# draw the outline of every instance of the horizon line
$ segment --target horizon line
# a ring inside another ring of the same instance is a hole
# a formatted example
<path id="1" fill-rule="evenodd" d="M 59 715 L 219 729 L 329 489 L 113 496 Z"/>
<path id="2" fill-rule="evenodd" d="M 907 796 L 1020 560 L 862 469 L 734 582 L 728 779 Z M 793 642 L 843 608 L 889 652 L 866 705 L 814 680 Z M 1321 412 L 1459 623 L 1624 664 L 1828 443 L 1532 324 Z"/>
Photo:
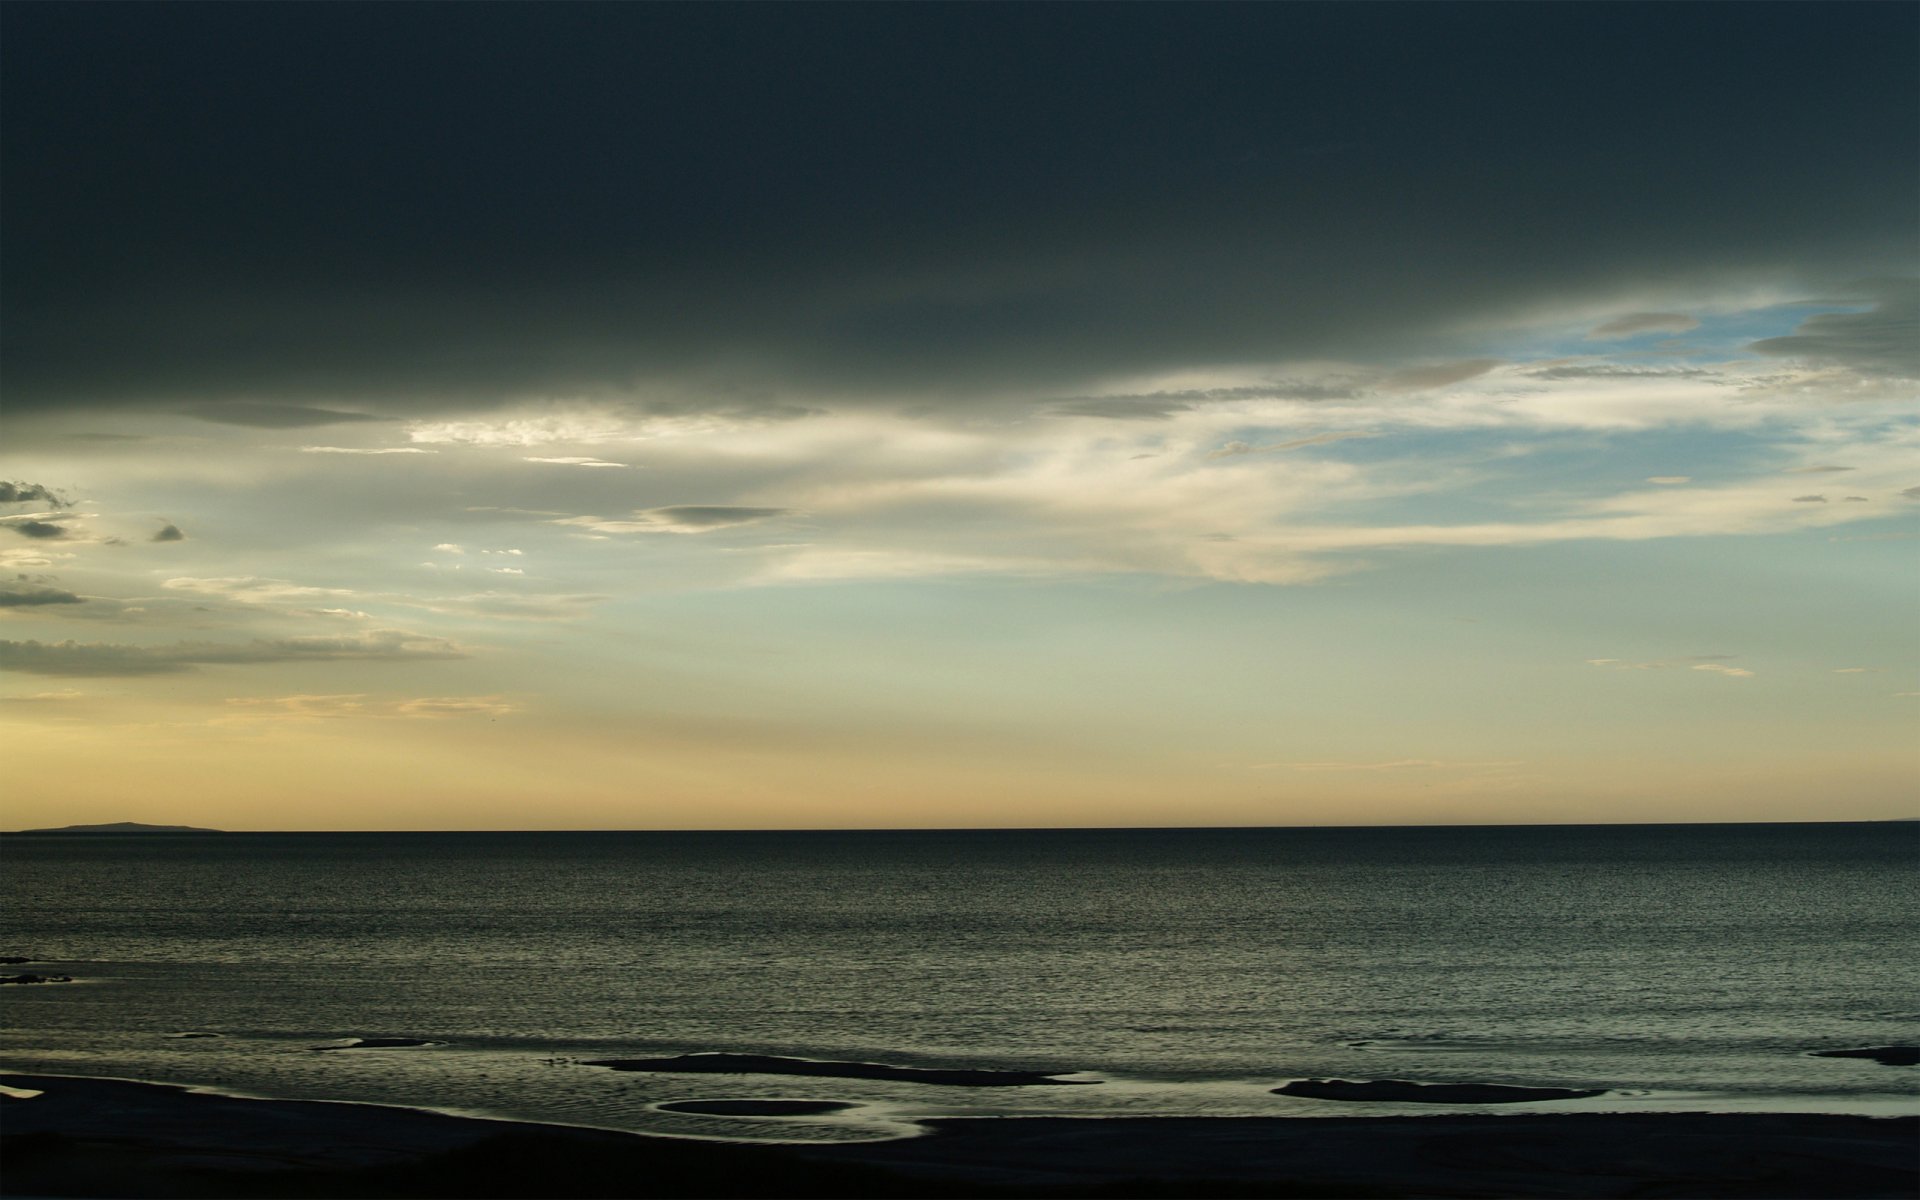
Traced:
<path id="1" fill-rule="evenodd" d="M 1776 825 L 1920 823 L 1920 816 L 1882 818 L 1749 820 L 1745 821 L 1577 821 L 1555 822 L 1445 822 L 1396 824 L 1027 826 L 832 826 L 810 827 L 658 827 L 359 829 L 331 828 L 257 829 L 173 828 L 156 825 L 147 830 L 102 830 L 100 825 L 147 824 L 142 822 L 106 822 L 0 831 L 0 836 L 91 832 L 98 835 L 148 836 L 342 834 L 412 835 L 427 834 L 576 834 L 599 833 L 702 834 L 957 833 L 1159 832 L 1342 829 L 1402 829 L 1629 828 Z"/>

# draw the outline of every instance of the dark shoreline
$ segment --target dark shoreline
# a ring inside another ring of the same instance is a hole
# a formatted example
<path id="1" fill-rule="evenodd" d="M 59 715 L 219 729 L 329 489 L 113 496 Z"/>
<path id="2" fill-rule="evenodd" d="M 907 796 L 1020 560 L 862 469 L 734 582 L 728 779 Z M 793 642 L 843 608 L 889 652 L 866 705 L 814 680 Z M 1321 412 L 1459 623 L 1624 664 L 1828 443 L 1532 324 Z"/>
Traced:
<path id="1" fill-rule="evenodd" d="M 870 1143 L 761 1144 L 705 1141 L 460 1116 L 356 1103 L 243 1099 L 160 1084 L 10 1073 L 0 1083 L 45 1094 L 2 1101 L 6 1163 L 0 1195 L 156 1197 L 880 1197 L 1261 1196 L 1284 1197 L 1723 1197 L 1728 1198 L 1911 1197 L 1920 1187 L 1914 1150 L 1920 1119 L 1789 1113 L 1611 1113 L 1302 1118 L 973 1118 L 924 1121 L 928 1136 Z"/>

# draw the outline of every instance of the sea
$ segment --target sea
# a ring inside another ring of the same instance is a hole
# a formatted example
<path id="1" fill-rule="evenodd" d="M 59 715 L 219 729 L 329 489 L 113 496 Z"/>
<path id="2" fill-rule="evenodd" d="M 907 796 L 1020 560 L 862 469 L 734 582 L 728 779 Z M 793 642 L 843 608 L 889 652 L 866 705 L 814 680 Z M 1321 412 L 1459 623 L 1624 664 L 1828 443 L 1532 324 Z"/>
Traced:
<path id="1" fill-rule="evenodd" d="M 249 1096 L 374 1102 L 506 1118 L 730 1140 L 853 1140 L 905 1136 L 927 1118 L 962 1116 L 1360 1116 L 1442 1111 L 1777 1110 L 1888 1115 L 1920 1111 L 1913 1068 L 1813 1052 L 1920 1042 L 1920 823 L 816 832 L 263 833 L 9 836 L 0 841 L 5 907 L 0 953 L 33 959 L 0 971 L 72 975 L 75 981 L 0 987 L 0 1070 L 169 1082 Z M 955 1087 L 917 1080 L 614 1071 L 594 1061 L 717 1052 L 927 1068 L 1048 1072 L 1085 1086 Z M 1495 1084 L 1602 1091 L 1601 1096 L 1481 1107 L 1298 1098 L 1272 1089 L 1304 1078 Z M 843 1102 L 842 1110 L 797 1117 L 674 1112 L 685 1101 L 772 1098 Z"/>

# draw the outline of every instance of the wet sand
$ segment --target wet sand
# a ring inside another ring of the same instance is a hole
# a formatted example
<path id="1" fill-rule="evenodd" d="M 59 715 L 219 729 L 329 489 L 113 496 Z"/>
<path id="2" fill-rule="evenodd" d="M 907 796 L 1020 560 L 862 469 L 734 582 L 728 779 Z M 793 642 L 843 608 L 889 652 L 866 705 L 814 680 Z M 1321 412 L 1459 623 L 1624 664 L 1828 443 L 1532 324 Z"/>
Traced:
<path id="1" fill-rule="evenodd" d="M 0 1099 L 7 1162 L 0 1193 L 12 1196 L 226 1197 L 535 1196 L 1084 1196 L 1503 1197 L 1910 1197 L 1920 1190 L 1920 1117 L 1881 1119 L 1817 1114 L 1604 1114 L 1319 1118 L 981 1118 L 927 1121 L 928 1136 L 881 1143 L 766 1146 L 707 1142 L 461 1117 L 371 1105 L 240 1099 L 154 1084 L 5 1074 L 0 1083 L 41 1096 Z"/>

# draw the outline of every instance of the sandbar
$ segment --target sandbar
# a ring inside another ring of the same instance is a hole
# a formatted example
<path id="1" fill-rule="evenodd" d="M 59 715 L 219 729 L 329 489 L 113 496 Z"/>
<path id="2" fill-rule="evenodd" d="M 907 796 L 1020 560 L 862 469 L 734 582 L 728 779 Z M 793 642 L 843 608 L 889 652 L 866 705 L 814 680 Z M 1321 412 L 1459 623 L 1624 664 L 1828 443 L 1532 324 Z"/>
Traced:
<path id="1" fill-rule="evenodd" d="M 897 1081 L 960 1087 L 1001 1087 L 1094 1084 L 1098 1080 L 1064 1080 L 1051 1077 L 1060 1072 L 913 1068 L 870 1063 L 803 1059 L 774 1056 L 721 1053 L 708 1053 L 659 1058 L 585 1060 L 585 1065 L 605 1067 L 616 1071 L 785 1075 Z"/>
<path id="2" fill-rule="evenodd" d="M 839 1101 L 782 1099 L 714 1099 L 665 1102 L 656 1106 L 662 1111 L 706 1115 L 739 1116 L 799 1116 L 832 1114 L 859 1107 L 855 1103 Z"/>
<path id="3" fill-rule="evenodd" d="M 1439 1084 L 1397 1080 L 1354 1081 L 1334 1079 L 1309 1079 L 1295 1081 L 1271 1090 L 1273 1094 L 1339 1101 L 1483 1105 L 1588 1098 L 1605 1094 L 1605 1089 L 1576 1089 L 1485 1084 Z"/>
<path id="4" fill-rule="evenodd" d="M 1812 1056 L 1829 1058 L 1866 1059 L 1883 1065 L 1898 1066 L 1920 1065 L 1920 1046 L 1889 1046 L 1812 1051 Z"/>

